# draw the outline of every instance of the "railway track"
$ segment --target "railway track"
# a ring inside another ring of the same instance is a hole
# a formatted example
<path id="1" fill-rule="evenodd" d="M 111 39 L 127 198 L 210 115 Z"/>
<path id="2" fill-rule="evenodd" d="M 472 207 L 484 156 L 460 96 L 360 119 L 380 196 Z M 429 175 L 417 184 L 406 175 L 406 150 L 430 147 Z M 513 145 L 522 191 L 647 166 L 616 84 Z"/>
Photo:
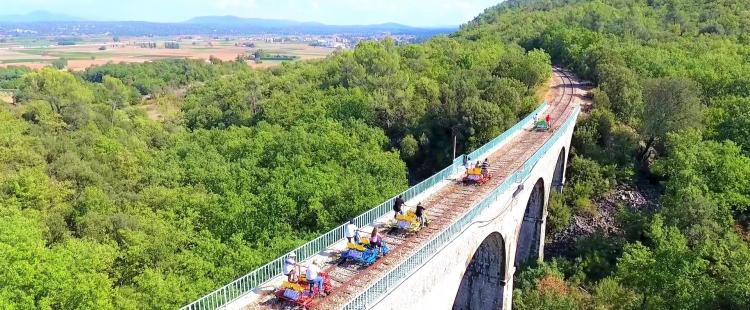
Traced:
<path id="1" fill-rule="evenodd" d="M 385 272 L 393 268 L 416 251 L 425 243 L 451 224 L 500 184 L 506 177 L 519 169 L 527 159 L 533 155 L 562 123 L 568 113 L 572 112 L 575 92 L 571 78 L 565 71 L 557 68 L 553 70 L 558 83 L 556 99 L 545 114 L 552 116 L 552 130 L 539 132 L 525 129 L 500 149 L 488 157 L 491 164 L 490 171 L 493 178 L 483 186 L 465 186 L 455 181 L 422 201 L 426 208 L 430 222 L 429 226 L 415 233 L 406 233 L 395 230 L 388 230 L 380 233 L 391 250 L 387 256 L 381 258 L 373 265 L 366 267 L 351 262 L 341 263 L 334 260 L 329 261 L 324 269 L 330 276 L 334 292 L 325 298 L 318 298 L 310 308 L 315 310 L 338 309 L 365 289 Z M 288 303 L 280 302 L 272 298 L 251 306 L 246 309 L 300 309 Z"/>

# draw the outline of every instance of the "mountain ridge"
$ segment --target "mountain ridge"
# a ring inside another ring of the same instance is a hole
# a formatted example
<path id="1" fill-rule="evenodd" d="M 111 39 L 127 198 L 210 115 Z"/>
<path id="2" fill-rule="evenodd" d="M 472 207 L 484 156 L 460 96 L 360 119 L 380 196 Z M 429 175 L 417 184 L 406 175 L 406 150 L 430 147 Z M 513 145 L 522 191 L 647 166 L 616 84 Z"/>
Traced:
<path id="1" fill-rule="evenodd" d="M 45 35 L 64 35 L 74 32 L 78 34 L 90 34 L 113 33 L 120 35 L 178 35 L 191 34 L 234 35 L 267 33 L 282 34 L 372 34 L 376 33 L 407 34 L 427 37 L 438 34 L 449 33 L 459 28 L 455 26 L 416 27 L 393 22 L 365 25 L 333 25 L 310 21 L 300 21 L 280 19 L 246 18 L 232 15 L 214 16 L 199 16 L 180 22 L 119 21 L 85 20 L 70 16 L 40 11 L 22 15 L 12 15 L 0 16 L 0 27 L 8 29 L 21 28 Z"/>
<path id="2" fill-rule="evenodd" d="M 458 28 L 455 26 L 414 26 L 393 22 L 387 22 L 371 24 L 344 25 L 332 24 L 328 24 L 320 22 L 310 21 L 302 21 L 283 19 L 251 18 L 240 17 L 233 15 L 208 15 L 206 16 L 197 16 L 182 22 L 188 24 L 206 24 L 221 25 L 246 24 L 250 23 L 259 26 L 271 25 L 276 26 L 306 26 L 304 25 L 323 27 L 377 27 L 388 28 L 411 29 L 430 29 L 453 28 Z"/>
<path id="3" fill-rule="evenodd" d="M 25 22 L 61 22 L 86 21 L 86 19 L 78 17 L 68 15 L 64 14 L 55 13 L 43 10 L 38 10 L 23 14 L 16 14 L 0 15 L 0 22 L 12 23 Z"/>
<path id="4" fill-rule="evenodd" d="M 180 22 L 159 22 L 135 20 L 92 20 L 75 16 L 43 10 L 37 10 L 23 14 L 12 14 L 0 15 L 0 23 L 25 23 L 48 22 L 90 22 L 113 23 L 130 23 L 134 22 L 143 23 L 166 24 L 192 24 L 230 26 L 244 26 L 282 28 L 305 26 L 339 28 L 381 28 L 404 29 L 455 29 L 459 26 L 451 25 L 415 26 L 394 22 L 388 22 L 369 24 L 356 24 L 348 25 L 330 24 L 314 21 L 302 21 L 285 19 L 243 17 L 232 15 L 214 15 L 196 16 Z"/>

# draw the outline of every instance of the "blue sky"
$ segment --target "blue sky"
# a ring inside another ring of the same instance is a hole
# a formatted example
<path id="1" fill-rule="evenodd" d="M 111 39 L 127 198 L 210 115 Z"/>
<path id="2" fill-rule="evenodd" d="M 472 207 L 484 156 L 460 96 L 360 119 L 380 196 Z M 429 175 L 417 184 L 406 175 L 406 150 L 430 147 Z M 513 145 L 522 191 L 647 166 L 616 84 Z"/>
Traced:
<path id="1" fill-rule="evenodd" d="M 480 13 L 486 8 L 496 4 L 503 0 L 0 0 L 0 15 L 11 14 L 22 14 L 37 10 L 43 10 L 75 16 L 93 20 L 136 20 L 166 22 L 182 21 L 195 16 L 210 15 L 233 15 L 248 17 L 287 19 L 305 21 L 316 21 L 331 24 L 369 24 L 387 22 L 395 22 L 417 26 L 459 25 L 469 20 Z"/>

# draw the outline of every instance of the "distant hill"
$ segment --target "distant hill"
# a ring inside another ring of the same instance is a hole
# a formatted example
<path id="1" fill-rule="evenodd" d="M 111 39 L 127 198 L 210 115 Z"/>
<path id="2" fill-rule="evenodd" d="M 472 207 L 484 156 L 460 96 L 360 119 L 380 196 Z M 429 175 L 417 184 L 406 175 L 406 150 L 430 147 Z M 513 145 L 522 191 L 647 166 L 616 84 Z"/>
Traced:
<path id="1" fill-rule="evenodd" d="M 251 25 L 263 27 L 288 27 L 297 26 L 305 24 L 322 26 L 322 23 L 306 22 L 301 22 L 289 20 L 253 18 L 245 18 L 228 15 L 224 16 L 205 16 L 195 17 L 183 23 L 196 24 L 223 25 Z"/>
<path id="2" fill-rule="evenodd" d="M 422 31 L 434 28 L 424 28 L 416 27 L 395 23 L 387 23 L 367 25 L 330 25 L 317 22 L 304 22 L 288 20 L 275 19 L 245 18 L 229 15 L 225 16 L 202 16 L 193 18 L 184 22 L 187 24 L 196 24 L 227 27 L 235 27 L 243 29 L 264 29 L 283 30 L 291 32 L 303 32 L 310 31 L 315 32 L 364 31 L 369 32 L 373 31 L 378 32 L 399 32 Z M 444 27 L 449 29 L 452 27 Z"/>
<path id="3" fill-rule="evenodd" d="M 85 21 L 85 19 L 67 15 L 54 13 L 46 11 L 41 10 L 39 11 L 34 11 L 26 14 L 4 15 L 0 15 L 0 22 L 9 23 L 20 23 L 43 22 L 60 22 L 81 21 Z"/>
<path id="4" fill-rule="evenodd" d="M 423 28 L 394 23 L 386 23 L 370 25 L 331 25 L 315 22 L 305 22 L 277 19 L 245 18 L 234 16 L 206 16 L 196 17 L 183 22 L 173 23 L 161 23 L 138 21 L 88 21 L 74 17 L 42 11 L 38 11 L 23 15 L 14 15 L 0 16 L 0 34 L 12 32 L 19 28 L 43 35 L 96 34 L 108 33 L 122 35 L 171 35 L 194 34 L 229 35 L 256 34 L 341 34 L 364 35 L 386 33 L 397 35 L 404 34 L 414 35 L 420 38 L 426 38 L 436 35 L 454 32 L 458 27 Z"/>

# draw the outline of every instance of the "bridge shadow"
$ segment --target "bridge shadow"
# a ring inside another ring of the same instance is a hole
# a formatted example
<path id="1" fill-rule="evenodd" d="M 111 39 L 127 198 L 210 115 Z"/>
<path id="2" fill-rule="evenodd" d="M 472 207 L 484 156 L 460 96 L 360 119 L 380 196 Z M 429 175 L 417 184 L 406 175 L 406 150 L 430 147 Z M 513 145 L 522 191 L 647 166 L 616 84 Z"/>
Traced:
<path id="1" fill-rule="evenodd" d="M 386 235 L 393 238 L 403 239 L 404 240 L 410 237 L 413 233 L 410 232 L 396 227 L 389 227 L 385 232 Z"/>
<path id="2" fill-rule="evenodd" d="M 505 242 L 501 234 L 496 232 L 486 237 L 482 242 L 474 254 L 463 276 L 453 304 L 451 308 L 454 310 L 496 310 L 502 308 L 505 283 L 505 267 L 506 263 Z"/>
<path id="3" fill-rule="evenodd" d="M 275 298 L 271 298 L 265 301 L 260 303 L 255 307 L 250 307 L 245 309 L 251 310 L 260 309 L 286 310 L 301 310 L 305 309 L 304 307 L 294 304 L 290 302 L 278 299 L 274 297 Z"/>
<path id="4" fill-rule="evenodd" d="M 580 87 L 584 85 L 584 83 L 562 83 L 551 87 L 552 89 L 569 88 L 575 88 Z"/>

